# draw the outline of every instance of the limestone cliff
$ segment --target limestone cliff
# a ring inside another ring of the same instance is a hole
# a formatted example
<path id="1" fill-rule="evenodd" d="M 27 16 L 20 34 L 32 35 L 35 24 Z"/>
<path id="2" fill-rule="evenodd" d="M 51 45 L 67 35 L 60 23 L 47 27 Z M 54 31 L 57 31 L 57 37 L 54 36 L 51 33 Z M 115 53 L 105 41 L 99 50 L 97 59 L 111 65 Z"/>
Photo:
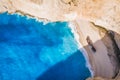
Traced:
<path id="1" fill-rule="evenodd" d="M 7 11 L 11 13 L 18 12 L 22 12 L 22 13 L 30 15 L 38 18 L 45 19 L 52 21 L 69 21 L 74 20 L 78 18 L 86 19 L 87 20 L 91 22 L 93 22 L 97 25 L 100 25 L 108 29 L 114 30 L 115 31 L 119 33 L 120 31 L 120 15 L 119 17 L 120 9 L 120 0 L 87 0 L 54 0 L 21 0 L 1 0 L 0 3 L 0 12 L 4 12 Z"/>
<path id="2" fill-rule="evenodd" d="M 18 12 L 24 14 L 30 15 L 30 16 L 38 18 L 43 20 L 50 21 L 70 21 L 75 20 L 79 18 L 84 19 L 91 22 L 95 23 L 97 25 L 103 26 L 105 28 L 109 30 L 112 30 L 118 33 L 120 33 L 120 15 L 120 0 L 86 0 L 82 1 L 84 0 L 1 0 L 0 3 L 0 12 L 3 12 L 8 11 L 10 13 Z M 117 39 L 116 40 L 119 45 L 119 49 L 120 47 L 120 43 L 118 43 L 118 40 L 120 40 L 116 34 Z"/>
<path id="3" fill-rule="evenodd" d="M 120 49 L 120 35 L 119 37 L 120 31 L 120 0 L 0 0 L 0 13 L 4 12 L 15 13 L 22 13 L 20 14 L 26 15 L 37 18 L 41 20 L 50 21 L 78 21 L 76 20 L 81 19 L 87 21 L 89 23 L 94 23 L 94 25 L 99 27 L 100 26 L 105 29 L 107 30 L 111 30 L 115 32 L 114 35 L 114 41 L 112 42 L 116 43 L 117 49 Z M 110 48 L 109 45 L 108 48 Z M 112 51 L 107 51 L 110 52 Z"/>

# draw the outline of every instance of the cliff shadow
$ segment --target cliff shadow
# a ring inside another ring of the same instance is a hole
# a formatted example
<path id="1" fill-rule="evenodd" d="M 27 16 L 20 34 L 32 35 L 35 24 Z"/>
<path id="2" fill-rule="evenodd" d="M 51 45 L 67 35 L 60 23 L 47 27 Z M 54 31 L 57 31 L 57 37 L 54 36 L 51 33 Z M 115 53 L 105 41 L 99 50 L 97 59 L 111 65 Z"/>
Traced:
<path id="1" fill-rule="evenodd" d="M 77 51 L 70 56 L 65 60 L 58 63 L 54 65 L 46 71 L 41 75 L 40 74 L 36 80 L 84 80 L 89 77 L 90 77 L 90 72 L 89 72 L 87 67 L 85 70 L 85 59 L 81 59 L 81 55 L 83 58 L 83 56 L 80 52 L 79 50 Z M 99 70 L 95 72 L 94 76 L 97 76 L 107 78 L 113 78 L 113 79 L 118 75 L 119 71 L 119 66 L 120 60 L 119 56 L 120 54 L 120 50 L 118 46 L 118 44 L 116 40 L 116 35 L 120 37 L 120 35 L 118 33 L 111 31 L 107 31 L 102 39 L 97 41 L 94 43 L 89 43 L 88 41 L 88 45 L 87 45 L 80 49 L 86 49 L 88 54 L 89 60 L 89 61 L 91 64 L 92 70 L 95 70 L 96 66 L 95 67 L 94 61 L 95 61 L 97 60 L 93 59 L 93 56 L 97 54 L 102 54 L 97 52 L 101 50 L 99 50 L 99 47 L 103 47 L 101 46 L 101 42 L 105 45 L 107 50 L 107 54 L 109 58 L 111 63 L 113 66 L 113 71 L 114 71 L 113 75 L 111 75 L 109 76 L 110 73 L 108 71 L 108 73 L 103 69 L 101 69 L 102 67 L 100 69 L 100 70 Z M 102 57 L 103 56 L 96 56 L 103 61 L 104 61 Z M 105 72 L 105 73 L 101 71 L 99 71 L 101 70 L 104 70 Z M 92 48 L 93 46 L 95 49 L 94 51 Z M 96 63 L 99 64 L 99 63 L 100 62 Z M 105 66 L 106 68 L 108 67 L 106 66 Z M 106 49 L 101 49 L 104 50 Z"/>
<path id="2" fill-rule="evenodd" d="M 56 64 L 50 68 L 36 79 L 37 80 L 84 80 L 88 77 L 90 77 L 90 73 L 88 69 L 89 68 L 86 68 L 85 62 L 86 62 L 81 52 L 79 50 L 77 51 L 67 58 L 67 59 Z"/>

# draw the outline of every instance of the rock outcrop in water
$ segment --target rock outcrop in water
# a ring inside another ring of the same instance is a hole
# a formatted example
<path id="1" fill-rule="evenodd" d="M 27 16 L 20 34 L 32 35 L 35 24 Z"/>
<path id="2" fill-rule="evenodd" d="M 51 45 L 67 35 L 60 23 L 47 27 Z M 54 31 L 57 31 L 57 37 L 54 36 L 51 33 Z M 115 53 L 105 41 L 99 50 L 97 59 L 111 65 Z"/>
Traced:
<path id="1" fill-rule="evenodd" d="M 120 0 L 85 0 L 1 0 L 0 3 L 0 13 L 4 12 L 15 13 L 20 13 L 24 15 L 26 15 L 40 19 L 46 21 L 77 21 L 78 19 L 82 19 L 89 22 L 90 23 L 94 23 L 94 25 L 98 27 L 103 26 L 101 27 L 108 31 L 111 30 L 113 33 L 114 31 L 114 39 L 112 39 L 113 42 L 115 46 L 114 45 L 114 50 L 117 51 L 113 53 L 116 53 L 119 57 L 120 41 L 120 6 Z M 104 43 L 107 47 L 109 49 L 110 47 L 108 46 Z M 105 39 L 104 39 L 101 41 L 105 42 Z M 100 30 L 102 29 L 100 28 L 99 28 Z M 100 38 L 102 39 L 102 37 Z M 109 50 L 108 52 L 110 52 Z"/>

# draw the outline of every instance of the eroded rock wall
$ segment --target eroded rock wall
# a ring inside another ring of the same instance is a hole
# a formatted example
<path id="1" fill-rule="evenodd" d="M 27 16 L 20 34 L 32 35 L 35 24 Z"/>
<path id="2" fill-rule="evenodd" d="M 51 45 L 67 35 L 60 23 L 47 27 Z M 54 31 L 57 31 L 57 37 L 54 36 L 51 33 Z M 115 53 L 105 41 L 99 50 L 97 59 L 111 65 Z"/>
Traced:
<path id="1" fill-rule="evenodd" d="M 51 21 L 73 21 L 78 19 L 82 19 L 93 23 L 96 25 L 101 26 L 106 29 L 109 30 L 111 30 L 115 32 L 115 39 L 117 44 L 120 50 L 120 36 L 119 38 L 120 30 L 120 0 L 0 0 L 0 13 L 5 12 L 13 13 L 17 12 L 22 14 L 24 15 L 28 15 L 42 20 Z"/>

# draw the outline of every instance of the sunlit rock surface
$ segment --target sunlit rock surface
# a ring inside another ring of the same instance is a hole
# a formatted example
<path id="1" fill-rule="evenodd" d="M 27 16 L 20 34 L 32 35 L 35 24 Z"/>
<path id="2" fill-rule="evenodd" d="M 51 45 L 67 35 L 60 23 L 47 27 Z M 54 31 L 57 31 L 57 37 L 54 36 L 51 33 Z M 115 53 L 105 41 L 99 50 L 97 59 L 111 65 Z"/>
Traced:
<path id="1" fill-rule="evenodd" d="M 119 37 L 120 31 L 120 0 L 86 0 L 1 0 L 0 3 L 0 13 L 8 11 L 10 13 L 16 13 L 16 12 L 20 13 L 24 15 L 29 15 L 29 16 L 37 18 L 41 20 L 48 21 L 53 21 L 51 22 L 58 21 L 76 21 L 78 19 L 82 19 L 87 21 L 91 23 L 91 22 L 95 24 L 97 26 L 99 26 L 106 29 L 107 30 L 111 30 L 116 33 L 114 33 L 114 38 L 117 44 L 118 48 L 120 48 L 120 35 Z"/>
<path id="2" fill-rule="evenodd" d="M 2 12 L 7 11 L 11 13 L 16 12 L 21 12 L 21 13 L 30 15 L 38 18 L 45 19 L 52 21 L 62 21 L 67 20 L 69 21 L 77 19 L 75 18 L 80 18 L 88 20 L 95 23 L 95 24 L 100 25 L 108 29 L 111 29 L 119 33 L 120 31 L 119 27 L 120 25 L 120 15 L 119 17 L 120 9 L 120 1 L 118 0 L 108 0 L 110 1 L 104 0 L 71 0 L 38 0 L 5 0 L 1 0 L 0 3 L 0 12 Z"/>

